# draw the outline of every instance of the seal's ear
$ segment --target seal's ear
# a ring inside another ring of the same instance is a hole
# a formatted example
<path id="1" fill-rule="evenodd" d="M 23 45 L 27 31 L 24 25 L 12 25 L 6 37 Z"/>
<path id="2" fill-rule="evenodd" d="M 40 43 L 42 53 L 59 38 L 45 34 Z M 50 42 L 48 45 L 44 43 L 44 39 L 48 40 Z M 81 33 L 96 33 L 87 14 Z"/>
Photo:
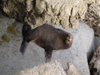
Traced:
<path id="1" fill-rule="evenodd" d="M 25 52 L 28 45 L 28 42 L 27 41 L 23 41 L 20 48 L 20 52 L 21 52 L 23 56 Z"/>

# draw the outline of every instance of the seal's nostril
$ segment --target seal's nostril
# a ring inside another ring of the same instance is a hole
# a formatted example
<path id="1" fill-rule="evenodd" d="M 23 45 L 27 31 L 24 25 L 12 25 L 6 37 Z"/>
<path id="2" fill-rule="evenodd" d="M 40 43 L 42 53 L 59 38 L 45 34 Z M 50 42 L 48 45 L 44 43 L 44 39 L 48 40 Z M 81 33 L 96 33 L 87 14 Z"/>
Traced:
<path id="1" fill-rule="evenodd" d="M 66 43 L 70 43 L 71 41 L 71 39 L 66 39 Z"/>

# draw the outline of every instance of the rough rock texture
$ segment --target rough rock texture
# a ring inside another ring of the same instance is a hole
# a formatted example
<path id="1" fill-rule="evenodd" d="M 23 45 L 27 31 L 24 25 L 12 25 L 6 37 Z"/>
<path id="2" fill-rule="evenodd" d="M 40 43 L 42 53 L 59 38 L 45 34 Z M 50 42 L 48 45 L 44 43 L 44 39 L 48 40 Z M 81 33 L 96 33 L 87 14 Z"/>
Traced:
<path id="1" fill-rule="evenodd" d="M 2 4 L 1 2 L 1 7 L 3 10 L 8 16 L 16 18 L 17 20 L 23 22 L 23 21 L 28 23 L 30 25 L 34 27 L 34 28 L 44 23 L 46 23 L 54 25 L 62 25 L 63 28 L 68 29 L 77 27 L 77 26 L 79 22 L 79 20 L 83 20 L 86 12 L 87 10 L 87 3 L 93 3 L 94 1 L 95 0 L 90 1 L 92 0 L 86 1 L 88 0 L 1 0 Z"/>
<path id="2" fill-rule="evenodd" d="M 17 19 L 19 21 L 24 21 L 25 13 L 25 8 L 26 10 L 25 5 L 25 1 L 23 0 L 1 0 L 0 2 L 1 4 L 0 5 L 2 9 L 9 17 L 13 17 Z"/>
<path id="3" fill-rule="evenodd" d="M 31 42 L 29 44 L 26 51 L 24 56 L 23 57 L 19 51 L 22 40 L 21 30 L 22 26 L 23 25 L 17 22 L 13 19 L 11 19 L 4 17 L 1 14 L 0 19 L 0 74 L 2 75 L 6 75 L 6 74 L 10 75 L 14 75 L 15 73 L 27 68 L 31 68 L 38 65 L 43 63 L 45 62 L 44 55 L 44 51 L 43 49 L 39 47 L 35 44 Z M 73 44 L 71 48 L 67 50 L 63 50 L 55 51 L 53 53 L 52 60 L 56 60 L 61 63 L 65 70 L 66 68 L 67 70 L 67 62 L 71 62 L 79 71 L 82 75 L 89 75 L 89 72 L 87 60 L 87 54 L 89 58 L 92 51 L 93 49 L 94 51 L 94 33 L 92 29 L 87 26 L 87 25 L 82 22 L 80 22 L 78 27 L 69 31 L 74 37 L 73 42 Z M 64 29 L 60 26 L 55 26 L 62 29 Z"/>
<path id="4" fill-rule="evenodd" d="M 100 37 L 95 36 L 95 48 L 97 49 L 100 45 Z"/>
<path id="5" fill-rule="evenodd" d="M 88 5 L 88 10 L 85 17 L 84 22 L 88 24 L 86 25 L 88 25 L 92 28 L 94 29 L 95 33 L 96 36 L 100 36 L 100 0 L 96 0 L 95 3 L 91 4 Z"/>
<path id="6" fill-rule="evenodd" d="M 91 75 L 100 75 L 100 45 L 94 54 L 91 61 L 90 61 L 89 65 L 91 73 Z"/>
<path id="7" fill-rule="evenodd" d="M 61 64 L 58 62 L 57 61 L 52 61 L 52 62 L 45 63 L 41 65 L 39 65 L 33 68 L 28 68 L 28 69 L 23 70 L 15 74 L 15 75 L 81 75 L 73 64 L 68 62 L 68 68 L 65 74 L 65 73 L 64 69 L 62 68 Z M 67 74 L 66 74 L 67 73 Z"/>
<path id="8" fill-rule="evenodd" d="M 68 63 L 68 68 L 66 72 L 67 72 L 67 75 L 81 75 L 76 68 L 72 63 Z"/>
<path id="9" fill-rule="evenodd" d="M 60 63 L 56 61 L 51 62 L 40 65 L 36 66 L 37 67 L 27 69 L 15 74 L 16 75 L 66 75 L 66 74 Z"/>

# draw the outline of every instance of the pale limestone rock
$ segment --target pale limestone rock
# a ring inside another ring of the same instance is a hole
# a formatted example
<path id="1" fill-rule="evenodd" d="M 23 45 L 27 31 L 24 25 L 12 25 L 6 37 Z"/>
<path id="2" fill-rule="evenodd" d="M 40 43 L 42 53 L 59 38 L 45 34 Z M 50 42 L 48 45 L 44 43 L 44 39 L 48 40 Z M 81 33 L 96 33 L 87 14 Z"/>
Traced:
<path id="1" fill-rule="evenodd" d="M 35 66 L 37 67 L 27 69 L 19 72 L 19 73 L 14 74 L 17 75 L 66 75 L 66 74 L 60 63 L 56 61 L 52 61 L 54 62 L 49 62 L 41 65 Z"/>
<path id="2" fill-rule="evenodd" d="M 36 7 L 36 12 L 39 14 L 44 13 L 42 12 L 46 11 L 46 6 L 45 1 L 41 0 L 36 0 L 36 4 L 35 9 Z"/>
<path id="3" fill-rule="evenodd" d="M 32 5 L 33 0 L 26 0 L 26 3 L 27 7 L 26 8 L 29 13 L 33 8 L 33 3 Z"/>
<path id="4" fill-rule="evenodd" d="M 87 10 L 87 4 L 85 3 L 81 0 L 69 0 L 71 1 L 67 0 L 62 0 L 56 1 L 58 0 L 49 1 L 51 0 L 47 1 L 49 0 L 44 0 L 47 5 L 45 6 L 47 7 L 45 12 L 43 13 L 44 12 L 39 13 L 45 16 L 43 17 L 42 17 L 44 22 L 49 23 L 47 24 L 57 25 L 61 24 L 63 28 L 68 29 L 77 27 L 78 23 L 79 20 L 83 19 L 85 14 Z M 42 10 L 40 7 L 40 12 Z M 37 5 L 41 5 L 41 1 L 40 4 Z M 81 17 L 79 18 L 76 17 Z"/>
<path id="5" fill-rule="evenodd" d="M 94 4 L 96 0 L 82 0 L 85 2 L 89 4 Z"/>
<path id="6" fill-rule="evenodd" d="M 68 65 L 67 74 L 70 75 L 81 75 L 74 65 L 71 63 L 67 63 Z"/>
<path id="7" fill-rule="evenodd" d="M 22 21 L 26 22 L 34 28 L 43 24 L 43 23 L 47 23 L 53 25 L 62 25 L 62 27 L 68 30 L 72 28 L 76 28 L 78 26 L 79 20 L 83 20 L 86 12 L 87 10 L 87 3 L 90 2 L 89 3 L 93 2 L 91 1 L 90 0 L 87 2 L 83 0 L 23 0 L 25 1 L 21 0 L 13 0 L 13 2 L 10 0 L 9 1 L 5 0 L 6 1 L 2 0 L 3 1 L 1 5 L 2 8 L 5 13 L 11 17 L 13 17 L 22 22 Z"/>
<path id="8" fill-rule="evenodd" d="M 98 18 L 100 17 L 99 12 L 100 14 L 100 0 L 13 0 L 13 3 L 11 0 L 7 1 L 9 0 L 2 0 L 1 6 L 4 12 L 11 17 L 13 17 L 17 19 L 17 20 L 22 22 L 22 21 L 26 22 L 34 28 L 43 24 L 43 23 L 47 23 L 53 25 L 62 25 L 63 28 L 67 29 L 67 30 L 72 28 L 76 28 L 78 25 L 79 20 L 83 20 L 86 12 L 88 8 L 88 11 L 86 16 L 86 20 L 85 18 L 86 22 L 88 20 L 92 20 L 87 22 L 89 23 L 86 23 L 91 26 L 91 25 L 94 27 L 91 27 L 95 30 L 95 34 L 99 36 L 100 36 L 99 33 L 100 27 L 98 27 L 100 24 L 100 20 Z M 94 24 L 98 26 L 95 28 Z M 89 10 L 88 7 L 88 5 L 89 6 Z"/>
<path id="9" fill-rule="evenodd" d="M 96 0 L 94 1 L 98 4 L 100 4 L 100 0 Z"/>

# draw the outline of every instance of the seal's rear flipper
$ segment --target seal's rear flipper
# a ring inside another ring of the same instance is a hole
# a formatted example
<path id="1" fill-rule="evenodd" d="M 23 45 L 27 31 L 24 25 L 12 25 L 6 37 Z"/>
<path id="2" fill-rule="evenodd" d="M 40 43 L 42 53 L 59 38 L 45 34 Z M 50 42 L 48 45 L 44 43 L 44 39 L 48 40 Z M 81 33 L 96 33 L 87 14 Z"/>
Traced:
<path id="1" fill-rule="evenodd" d="M 20 52 L 21 52 L 23 56 L 25 52 L 28 45 L 28 42 L 27 41 L 23 41 L 20 48 Z"/>

